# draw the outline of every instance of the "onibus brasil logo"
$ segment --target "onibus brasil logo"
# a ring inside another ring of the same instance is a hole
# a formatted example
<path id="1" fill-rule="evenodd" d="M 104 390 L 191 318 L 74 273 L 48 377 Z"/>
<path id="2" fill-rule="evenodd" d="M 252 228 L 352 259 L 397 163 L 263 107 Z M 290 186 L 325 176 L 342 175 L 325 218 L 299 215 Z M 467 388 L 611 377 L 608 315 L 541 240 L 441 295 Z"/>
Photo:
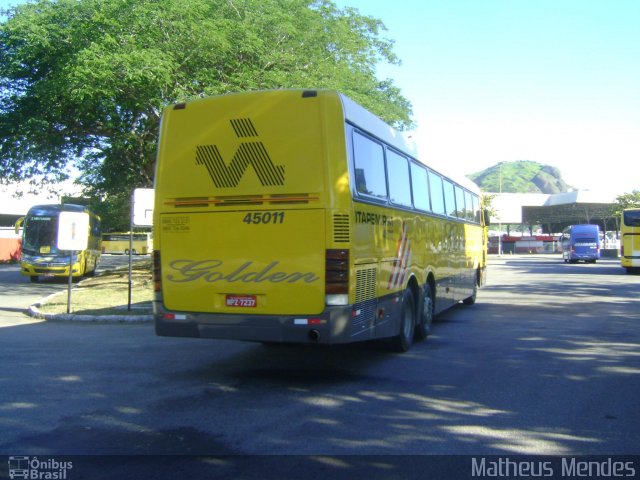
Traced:
<path id="1" fill-rule="evenodd" d="M 60 461 L 55 459 L 49 458 L 44 459 L 36 457 L 22 456 L 9 456 L 8 462 L 9 476 L 12 479 L 54 480 L 64 480 L 68 479 L 68 471 L 73 468 L 73 462 L 69 461 Z"/>

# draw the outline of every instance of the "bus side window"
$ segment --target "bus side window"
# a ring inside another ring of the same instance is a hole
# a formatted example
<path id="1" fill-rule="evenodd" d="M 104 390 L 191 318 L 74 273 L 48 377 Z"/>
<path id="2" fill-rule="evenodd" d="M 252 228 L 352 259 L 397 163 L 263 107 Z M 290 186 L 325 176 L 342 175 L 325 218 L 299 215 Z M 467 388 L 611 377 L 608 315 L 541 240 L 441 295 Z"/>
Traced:
<path id="1" fill-rule="evenodd" d="M 413 201 L 415 208 L 425 211 L 431 211 L 427 174 L 427 170 L 423 167 L 414 163 L 411 163 L 411 177 L 413 197 Z"/>
<path id="2" fill-rule="evenodd" d="M 472 222 L 474 221 L 474 209 L 473 204 L 472 197 L 471 193 L 465 190 L 464 192 L 466 209 L 465 210 L 465 219 Z"/>
<path id="3" fill-rule="evenodd" d="M 449 180 L 443 179 L 443 183 L 445 203 L 446 214 L 451 217 L 456 217 L 456 212 L 455 193 L 453 184 Z"/>
<path id="4" fill-rule="evenodd" d="M 454 187 L 456 204 L 457 208 L 456 207 L 455 213 L 458 218 L 465 219 L 466 217 L 466 209 L 465 204 L 464 191 L 459 186 L 455 185 Z"/>
<path id="5" fill-rule="evenodd" d="M 428 173 L 431 203 L 433 212 L 438 214 L 445 215 L 444 195 L 443 191 L 442 178 L 437 174 L 431 171 L 428 172 Z"/>
<path id="6" fill-rule="evenodd" d="M 387 192 L 383 149 L 382 145 L 354 131 L 353 137 L 356 189 L 359 194 L 375 197 L 386 200 L 387 196 Z"/>
<path id="7" fill-rule="evenodd" d="M 387 166 L 389 182 L 389 194 L 391 202 L 398 205 L 407 206 L 411 206 L 411 191 L 409 171 L 408 166 L 408 162 L 406 158 L 390 150 L 387 150 Z"/>
<path id="8" fill-rule="evenodd" d="M 484 213 L 481 202 L 480 197 L 472 193 L 474 213 L 474 220 L 476 223 L 483 224 L 488 226 L 490 222 L 489 215 Z"/>

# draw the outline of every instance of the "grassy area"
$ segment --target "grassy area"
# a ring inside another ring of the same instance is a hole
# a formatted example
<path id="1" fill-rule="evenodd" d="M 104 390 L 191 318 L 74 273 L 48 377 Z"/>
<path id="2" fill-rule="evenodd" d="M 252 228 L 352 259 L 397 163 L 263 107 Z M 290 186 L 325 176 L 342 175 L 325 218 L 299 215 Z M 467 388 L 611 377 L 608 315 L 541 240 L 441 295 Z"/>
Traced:
<path id="1" fill-rule="evenodd" d="M 152 267 L 151 259 L 133 263 L 132 270 L 132 293 L 131 297 L 132 309 L 128 311 L 128 287 L 129 281 L 128 266 L 111 271 L 104 272 L 94 277 L 83 279 L 79 284 L 74 284 L 71 299 L 71 313 L 82 315 L 148 315 L 152 313 L 151 303 L 153 296 Z M 40 312 L 56 314 L 67 312 L 67 304 L 68 290 L 65 289 L 51 297 L 39 307 Z"/>

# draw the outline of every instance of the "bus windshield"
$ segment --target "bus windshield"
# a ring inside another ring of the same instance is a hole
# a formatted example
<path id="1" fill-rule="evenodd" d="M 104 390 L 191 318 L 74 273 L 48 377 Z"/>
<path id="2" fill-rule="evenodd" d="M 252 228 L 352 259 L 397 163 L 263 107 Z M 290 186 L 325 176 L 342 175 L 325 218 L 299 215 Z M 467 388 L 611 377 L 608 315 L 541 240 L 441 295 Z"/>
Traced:
<path id="1" fill-rule="evenodd" d="M 27 218 L 24 226 L 23 243 L 23 252 L 31 255 L 44 254 L 52 254 L 59 253 L 56 244 L 58 225 L 58 215 L 35 215 Z"/>
<path id="2" fill-rule="evenodd" d="M 640 209 L 636 210 L 628 210 L 624 211 L 623 215 L 623 219 L 624 225 L 629 226 L 640 226 Z"/>

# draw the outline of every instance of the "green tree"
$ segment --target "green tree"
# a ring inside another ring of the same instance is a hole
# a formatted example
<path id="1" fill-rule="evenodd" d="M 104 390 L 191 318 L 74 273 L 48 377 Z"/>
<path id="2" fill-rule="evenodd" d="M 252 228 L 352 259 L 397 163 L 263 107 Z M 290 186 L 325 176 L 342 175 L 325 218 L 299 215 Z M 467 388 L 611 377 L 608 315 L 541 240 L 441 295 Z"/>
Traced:
<path id="1" fill-rule="evenodd" d="M 626 193 L 622 195 L 617 196 L 616 201 L 611 208 L 611 214 L 617 218 L 619 218 L 623 210 L 629 208 L 640 208 L 640 190 L 634 190 L 630 193 Z"/>
<path id="2" fill-rule="evenodd" d="M 330 0 L 37 0 L 6 11 L 8 19 L 0 25 L 0 176 L 5 183 L 28 178 L 51 184 L 69 176 L 75 168 L 88 195 L 95 197 L 129 196 L 132 188 L 152 186 L 157 137 L 162 108 L 169 104 L 200 97 L 237 91 L 276 88 L 337 88 L 401 130 L 411 127 L 411 106 L 391 80 L 377 80 L 374 70 L 379 62 L 400 63 L 392 51 L 393 42 L 383 37 L 384 24 L 351 8 L 339 9 Z"/>

